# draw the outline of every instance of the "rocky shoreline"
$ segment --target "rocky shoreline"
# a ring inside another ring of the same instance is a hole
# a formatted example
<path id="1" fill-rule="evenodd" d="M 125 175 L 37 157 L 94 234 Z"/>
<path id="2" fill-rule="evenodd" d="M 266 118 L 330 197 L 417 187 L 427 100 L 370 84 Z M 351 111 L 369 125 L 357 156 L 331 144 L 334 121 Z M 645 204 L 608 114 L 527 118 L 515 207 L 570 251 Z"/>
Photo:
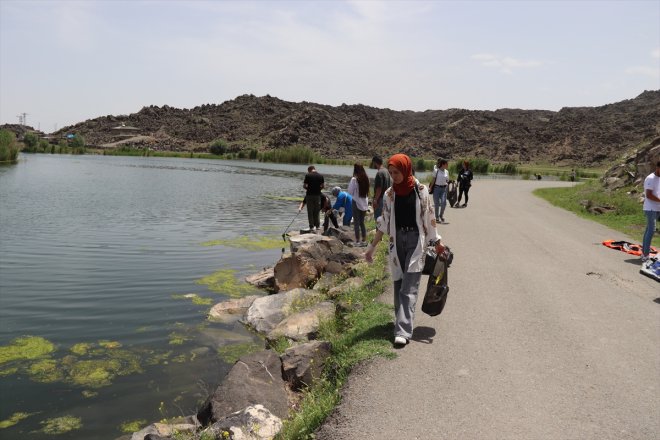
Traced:
<path id="1" fill-rule="evenodd" d="M 268 292 L 266 296 L 251 296 L 219 303 L 211 308 L 208 319 L 216 321 L 238 320 L 264 338 L 264 349 L 239 358 L 219 385 L 195 414 L 164 423 L 154 423 L 130 435 L 122 436 L 118 440 L 153 440 L 183 438 L 245 439 L 258 440 L 272 439 L 282 428 L 283 422 L 293 411 L 302 391 L 320 377 L 332 348 L 330 342 L 317 339 L 320 324 L 359 305 L 344 304 L 337 300 L 339 293 L 362 284 L 362 279 L 355 277 L 354 265 L 362 259 L 364 248 L 353 248 L 353 232 L 346 227 L 330 228 L 325 235 L 290 233 L 290 251 L 282 256 L 275 266 L 248 277 L 246 281 Z M 272 347 L 284 338 L 290 346 L 280 355 Z"/>

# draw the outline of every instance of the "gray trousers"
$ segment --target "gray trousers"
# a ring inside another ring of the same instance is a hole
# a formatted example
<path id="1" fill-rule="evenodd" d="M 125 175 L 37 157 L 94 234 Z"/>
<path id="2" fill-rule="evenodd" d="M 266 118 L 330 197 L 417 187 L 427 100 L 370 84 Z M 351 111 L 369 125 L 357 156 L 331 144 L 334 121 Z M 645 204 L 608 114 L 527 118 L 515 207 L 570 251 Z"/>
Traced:
<path id="1" fill-rule="evenodd" d="M 319 228 L 320 226 L 320 217 L 321 203 L 321 199 L 320 195 L 314 196 L 307 195 L 306 200 L 308 219 L 310 229 L 314 227 Z"/>
<path id="2" fill-rule="evenodd" d="M 412 338 L 414 316 L 420 281 L 422 276 L 422 272 L 407 272 L 406 269 L 417 246 L 419 235 L 419 231 L 397 231 L 396 245 L 397 247 L 397 256 L 403 271 L 403 278 L 394 282 L 394 305 L 395 315 L 394 336 L 401 336 L 407 339 Z"/>

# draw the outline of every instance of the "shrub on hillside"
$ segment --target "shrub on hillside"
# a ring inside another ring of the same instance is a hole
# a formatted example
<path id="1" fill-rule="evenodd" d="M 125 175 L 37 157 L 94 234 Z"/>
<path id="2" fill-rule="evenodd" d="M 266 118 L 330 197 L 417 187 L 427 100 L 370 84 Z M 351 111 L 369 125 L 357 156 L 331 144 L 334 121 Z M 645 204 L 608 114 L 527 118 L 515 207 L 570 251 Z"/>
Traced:
<path id="1" fill-rule="evenodd" d="M 222 155 L 226 154 L 228 150 L 228 146 L 227 142 L 223 139 L 217 139 L 210 144 L 209 149 L 210 153 L 214 155 Z"/>

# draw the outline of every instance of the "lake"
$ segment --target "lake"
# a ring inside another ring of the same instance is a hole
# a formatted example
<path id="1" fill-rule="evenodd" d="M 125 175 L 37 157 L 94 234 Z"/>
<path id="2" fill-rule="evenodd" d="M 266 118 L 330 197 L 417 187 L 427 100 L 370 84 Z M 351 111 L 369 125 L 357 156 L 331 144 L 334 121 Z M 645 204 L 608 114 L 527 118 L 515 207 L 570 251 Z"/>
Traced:
<path id="1" fill-rule="evenodd" d="M 62 432 L 58 439 L 117 438 L 124 432 L 169 417 L 193 414 L 224 377 L 238 352 L 264 344 L 238 322 L 211 323 L 206 318 L 211 305 L 227 299 L 260 292 L 243 283 L 244 277 L 278 261 L 284 244 L 282 233 L 295 217 L 291 230 L 307 227 L 305 210 L 296 217 L 298 202 L 283 199 L 301 196 L 306 165 L 261 164 L 256 162 L 169 158 L 49 155 L 21 155 L 19 164 L 0 167 L 0 396 L 0 438 L 52 438 L 52 433 Z M 338 185 L 346 189 L 353 167 L 317 166 L 326 177 L 326 188 Z M 367 170 L 372 179 L 376 170 Z"/>

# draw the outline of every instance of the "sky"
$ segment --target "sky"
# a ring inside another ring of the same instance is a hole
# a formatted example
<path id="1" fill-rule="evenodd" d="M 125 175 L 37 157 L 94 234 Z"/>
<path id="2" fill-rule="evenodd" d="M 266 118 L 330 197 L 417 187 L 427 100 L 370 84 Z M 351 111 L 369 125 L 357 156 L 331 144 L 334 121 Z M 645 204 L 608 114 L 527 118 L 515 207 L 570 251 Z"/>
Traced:
<path id="1" fill-rule="evenodd" d="M 269 95 L 288 101 L 306 101 L 329 105 L 360 104 L 381 108 L 418 111 L 457 108 L 476 110 L 507 108 L 558 110 L 564 107 L 599 106 L 635 97 L 645 90 L 660 90 L 660 0 L 590 1 L 498 1 L 244 1 L 110 0 L 104 1 L 0 0 L 0 123 L 19 123 L 17 115 L 25 113 L 26 124 L 47 132 L 100 116 L 132 114 L 149 105 L 189 108 L 204 104 L 218 104 L 244 94 Z"/>

